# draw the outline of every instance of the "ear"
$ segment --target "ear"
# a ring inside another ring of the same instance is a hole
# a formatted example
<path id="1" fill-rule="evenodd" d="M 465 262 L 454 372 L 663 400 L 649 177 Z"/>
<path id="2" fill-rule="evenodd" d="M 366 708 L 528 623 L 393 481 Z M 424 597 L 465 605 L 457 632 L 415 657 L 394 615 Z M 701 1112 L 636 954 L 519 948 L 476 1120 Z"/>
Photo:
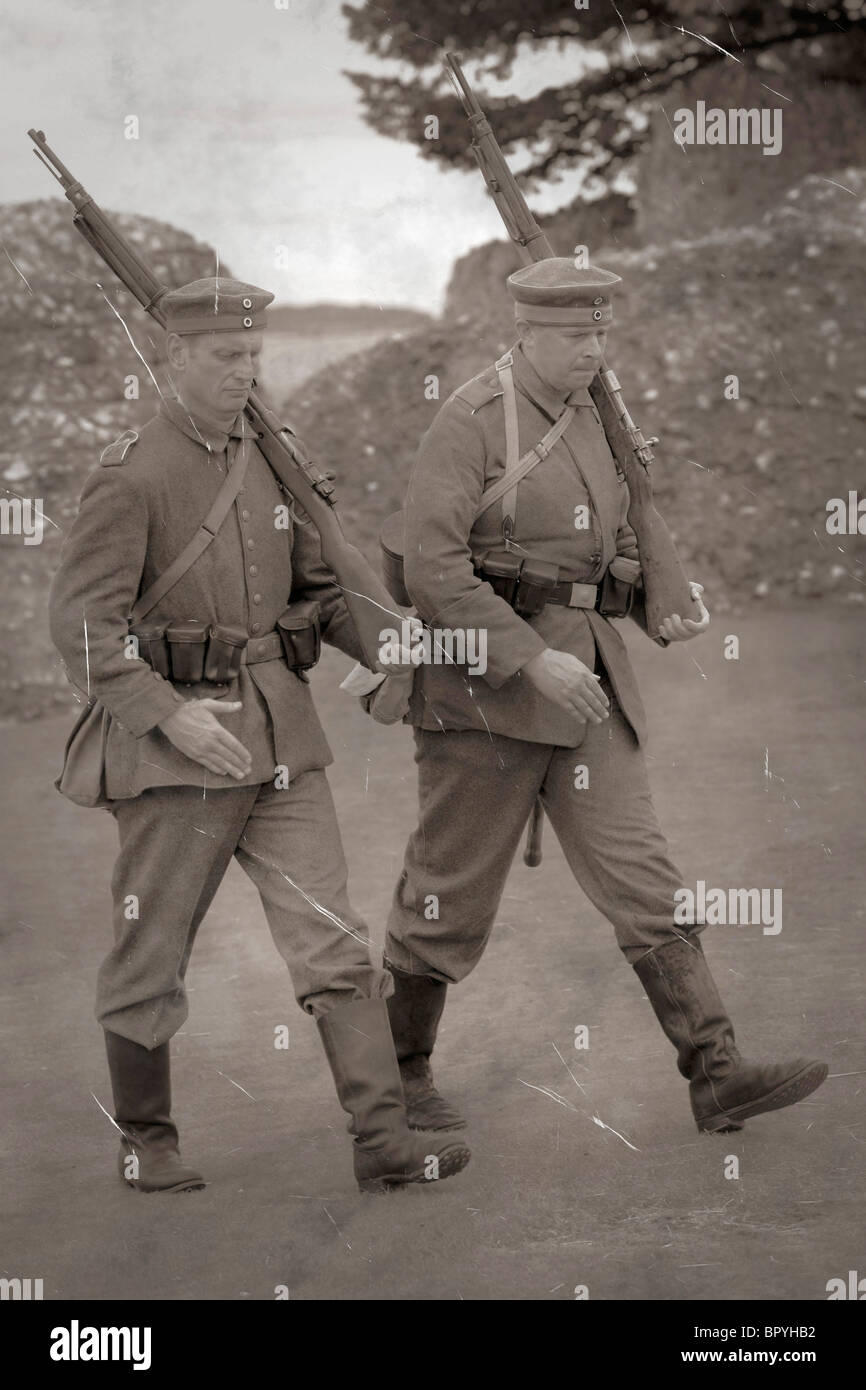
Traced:
<path id="1" fill-rule="evenodd" d="M 188 345 L 183 336 L 171 332 L 167 334 L 165 346 L 167 360 L 172 368 L 176 371 L 183 371 L 188 363 L 189 355 Z"/>
<path id="2" fill-rule="evenodd" d="M 518 319 L 516 322 L 516 328 L 522 345 L 531 349 L 535 343 L 535 334 L 532 326 L 526 319 Z"/>

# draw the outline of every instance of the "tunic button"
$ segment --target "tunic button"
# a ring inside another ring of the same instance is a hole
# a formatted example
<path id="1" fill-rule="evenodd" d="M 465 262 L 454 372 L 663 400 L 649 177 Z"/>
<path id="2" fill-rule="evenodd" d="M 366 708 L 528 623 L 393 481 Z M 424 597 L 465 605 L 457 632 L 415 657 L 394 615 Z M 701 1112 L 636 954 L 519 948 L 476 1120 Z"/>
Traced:
<path id="1" fill-rule="evenodd" d="M 254 634 L 258 633 L 261 629 L 261 623 L 253 623 L 251 626 L 251 632 Z"/>
<path id="2" fill-rule="evenodd" d="M 242 509 L 242 518 L 247 521 L 250 517 L 250 513 L 248 509 Z"/>
<path id="3" fill-rule="evenodd" d="M 261 594 L 253 594 L 253 602 L 257 604 L 261 602 Z"/>
<path id="4" fill-rule="evenodd" d="M 258 566 L 254 564 L 249 566 L 249 574 L 254 577 L 258 575 Z"/>
<path id="5" fill-rule="evenodd" d="M 253 538 L 248 538 L 246 543 L 248 548 L 254 548 L 255 542 Z"/>
<path id="6" fill-rule="evenodd" d="M 263 642 L 258 645 L 257 654 L 260 658 L 264 658 L 266 654 L 267 649 L 266 644 Z"/>
<path id="7" fill-rule="evenodd" d="M 600 553 L 592 553 L 589 558 L 591 563 L 596 564 L 600 561 L 601 557 Z"/>

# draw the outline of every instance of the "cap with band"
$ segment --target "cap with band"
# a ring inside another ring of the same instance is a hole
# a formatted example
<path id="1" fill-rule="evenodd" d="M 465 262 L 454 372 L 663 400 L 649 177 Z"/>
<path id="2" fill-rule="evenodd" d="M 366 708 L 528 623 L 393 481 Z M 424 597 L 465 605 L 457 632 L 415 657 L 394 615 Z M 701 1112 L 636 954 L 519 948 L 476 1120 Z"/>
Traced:
<path id="1" fill-rule="evenodd" d="M 604 329 L 612 323 L 612 295 L 614 287 L 622 283 L 621 277 L 597 267 L 577 268 L 571 258 L 551 257 L 522 268 L 508 277 L 507 284 L 515 303 L 515 316 L 530 323 L 555 326 L 572 326 Z"/>
<path id="2" fill-rule="evenodd" d="M 181 335 L 214 332 L 234 332 L 266 327 L 267 322 L 265 310 L 274 298 L 273 294 L 256 286 L 225 277 L 207 277 L 169 291 L 162 299 L 159 306 L 165 315 L 167 331 Z"/>

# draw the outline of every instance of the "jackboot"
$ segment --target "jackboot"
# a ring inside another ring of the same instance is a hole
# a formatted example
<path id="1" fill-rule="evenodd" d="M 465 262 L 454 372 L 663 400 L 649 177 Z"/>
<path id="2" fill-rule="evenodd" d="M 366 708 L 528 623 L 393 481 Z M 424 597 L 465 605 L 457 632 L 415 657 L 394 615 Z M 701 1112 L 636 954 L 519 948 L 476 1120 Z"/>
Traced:
<path id="1" fill-rule="evenodd" d="M 795 1103 L 813 1092 L 827 1078 L 827 1063 L 800 1058 L 780 1063 L 775 1062 L 757 1063 L 742 1058 L 735 1045 L 733 1027 L 723 1005 L 697 935 L 659 946 L 633 964 L 665 1034 L 677 1049 L 679 1070 L 689 1081 L 692 1110 L 699 1132 L 726 1132 L 739 1129 L 747 1118 Z"/>
<path id="2" fill-rule="evenodd" d="M 170 1116 L 171 1101 L 169 1043 L 150 1050 L 120 1035 L 106 1031 L 105 1040 L 115 1106 L 115 1121 L 123 1133 L 118 1162 L 120 1177 L 131 1187 L 142 1192 L 198 1190 L 206 1186 L 202 1175 L 182 1163 L 179 1152 L 177 1130 Z"/>
<path id="3" fill-rule="evenodd" d="M 465 1168 L 471 1153 L 463 1141 L 416 1133 L 407 1126 L 401 1079 L 385 1003 L 383 999 L 362 999 L 335 1008 L 316 1019 L 341 1105 L 350 1117 L 349 1132 L 355 1136 L 353 1150 L 355 1176 L 362 1191 L 384 1191 L 397 1186 L 447 1177 Z"/>
<path id="4" fill-rule="evenodd" d="M 447 985 L 426 975 L 413 975 L 389 964 L 395 983 L 394 994 L 387 999 L 388 1012 L 403 1085 L 408 1125 L 414 1129 L 445 1131 L 466 1128 L 466 1121 L 441 1095 L 434 1085 L 430 1060 L 446 998 Z"/>

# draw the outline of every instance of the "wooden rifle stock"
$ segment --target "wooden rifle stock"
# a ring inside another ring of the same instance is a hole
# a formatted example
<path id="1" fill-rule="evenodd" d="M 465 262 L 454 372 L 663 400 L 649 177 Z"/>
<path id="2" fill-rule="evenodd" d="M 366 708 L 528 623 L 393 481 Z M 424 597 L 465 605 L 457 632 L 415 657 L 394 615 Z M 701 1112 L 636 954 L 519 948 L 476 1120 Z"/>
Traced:
<path id="1" fill-rule="evenodd" d="M 368 562 L 346 538 L 336 510 L 333 485 L 307 456 L 297 438 L 278 418 L 257 389 L 251 392 L 244 413 L 254 430 L 260 450 L 289 495 L 304 509 L 320 534 L 322 558 L 335 575 L 355 627 L 365 664 L 377 670 L 383 617 L 400 621 L 404 616 Z M 111 270 L 162 328 L 166 323 L 159 304 L 169 288 L 159 282 L 142 258 L 49 147 L 42 131 L 27 131 L 37 149 L 33 150 L 57 180 L 75 208 L 74 225 Z"/>

